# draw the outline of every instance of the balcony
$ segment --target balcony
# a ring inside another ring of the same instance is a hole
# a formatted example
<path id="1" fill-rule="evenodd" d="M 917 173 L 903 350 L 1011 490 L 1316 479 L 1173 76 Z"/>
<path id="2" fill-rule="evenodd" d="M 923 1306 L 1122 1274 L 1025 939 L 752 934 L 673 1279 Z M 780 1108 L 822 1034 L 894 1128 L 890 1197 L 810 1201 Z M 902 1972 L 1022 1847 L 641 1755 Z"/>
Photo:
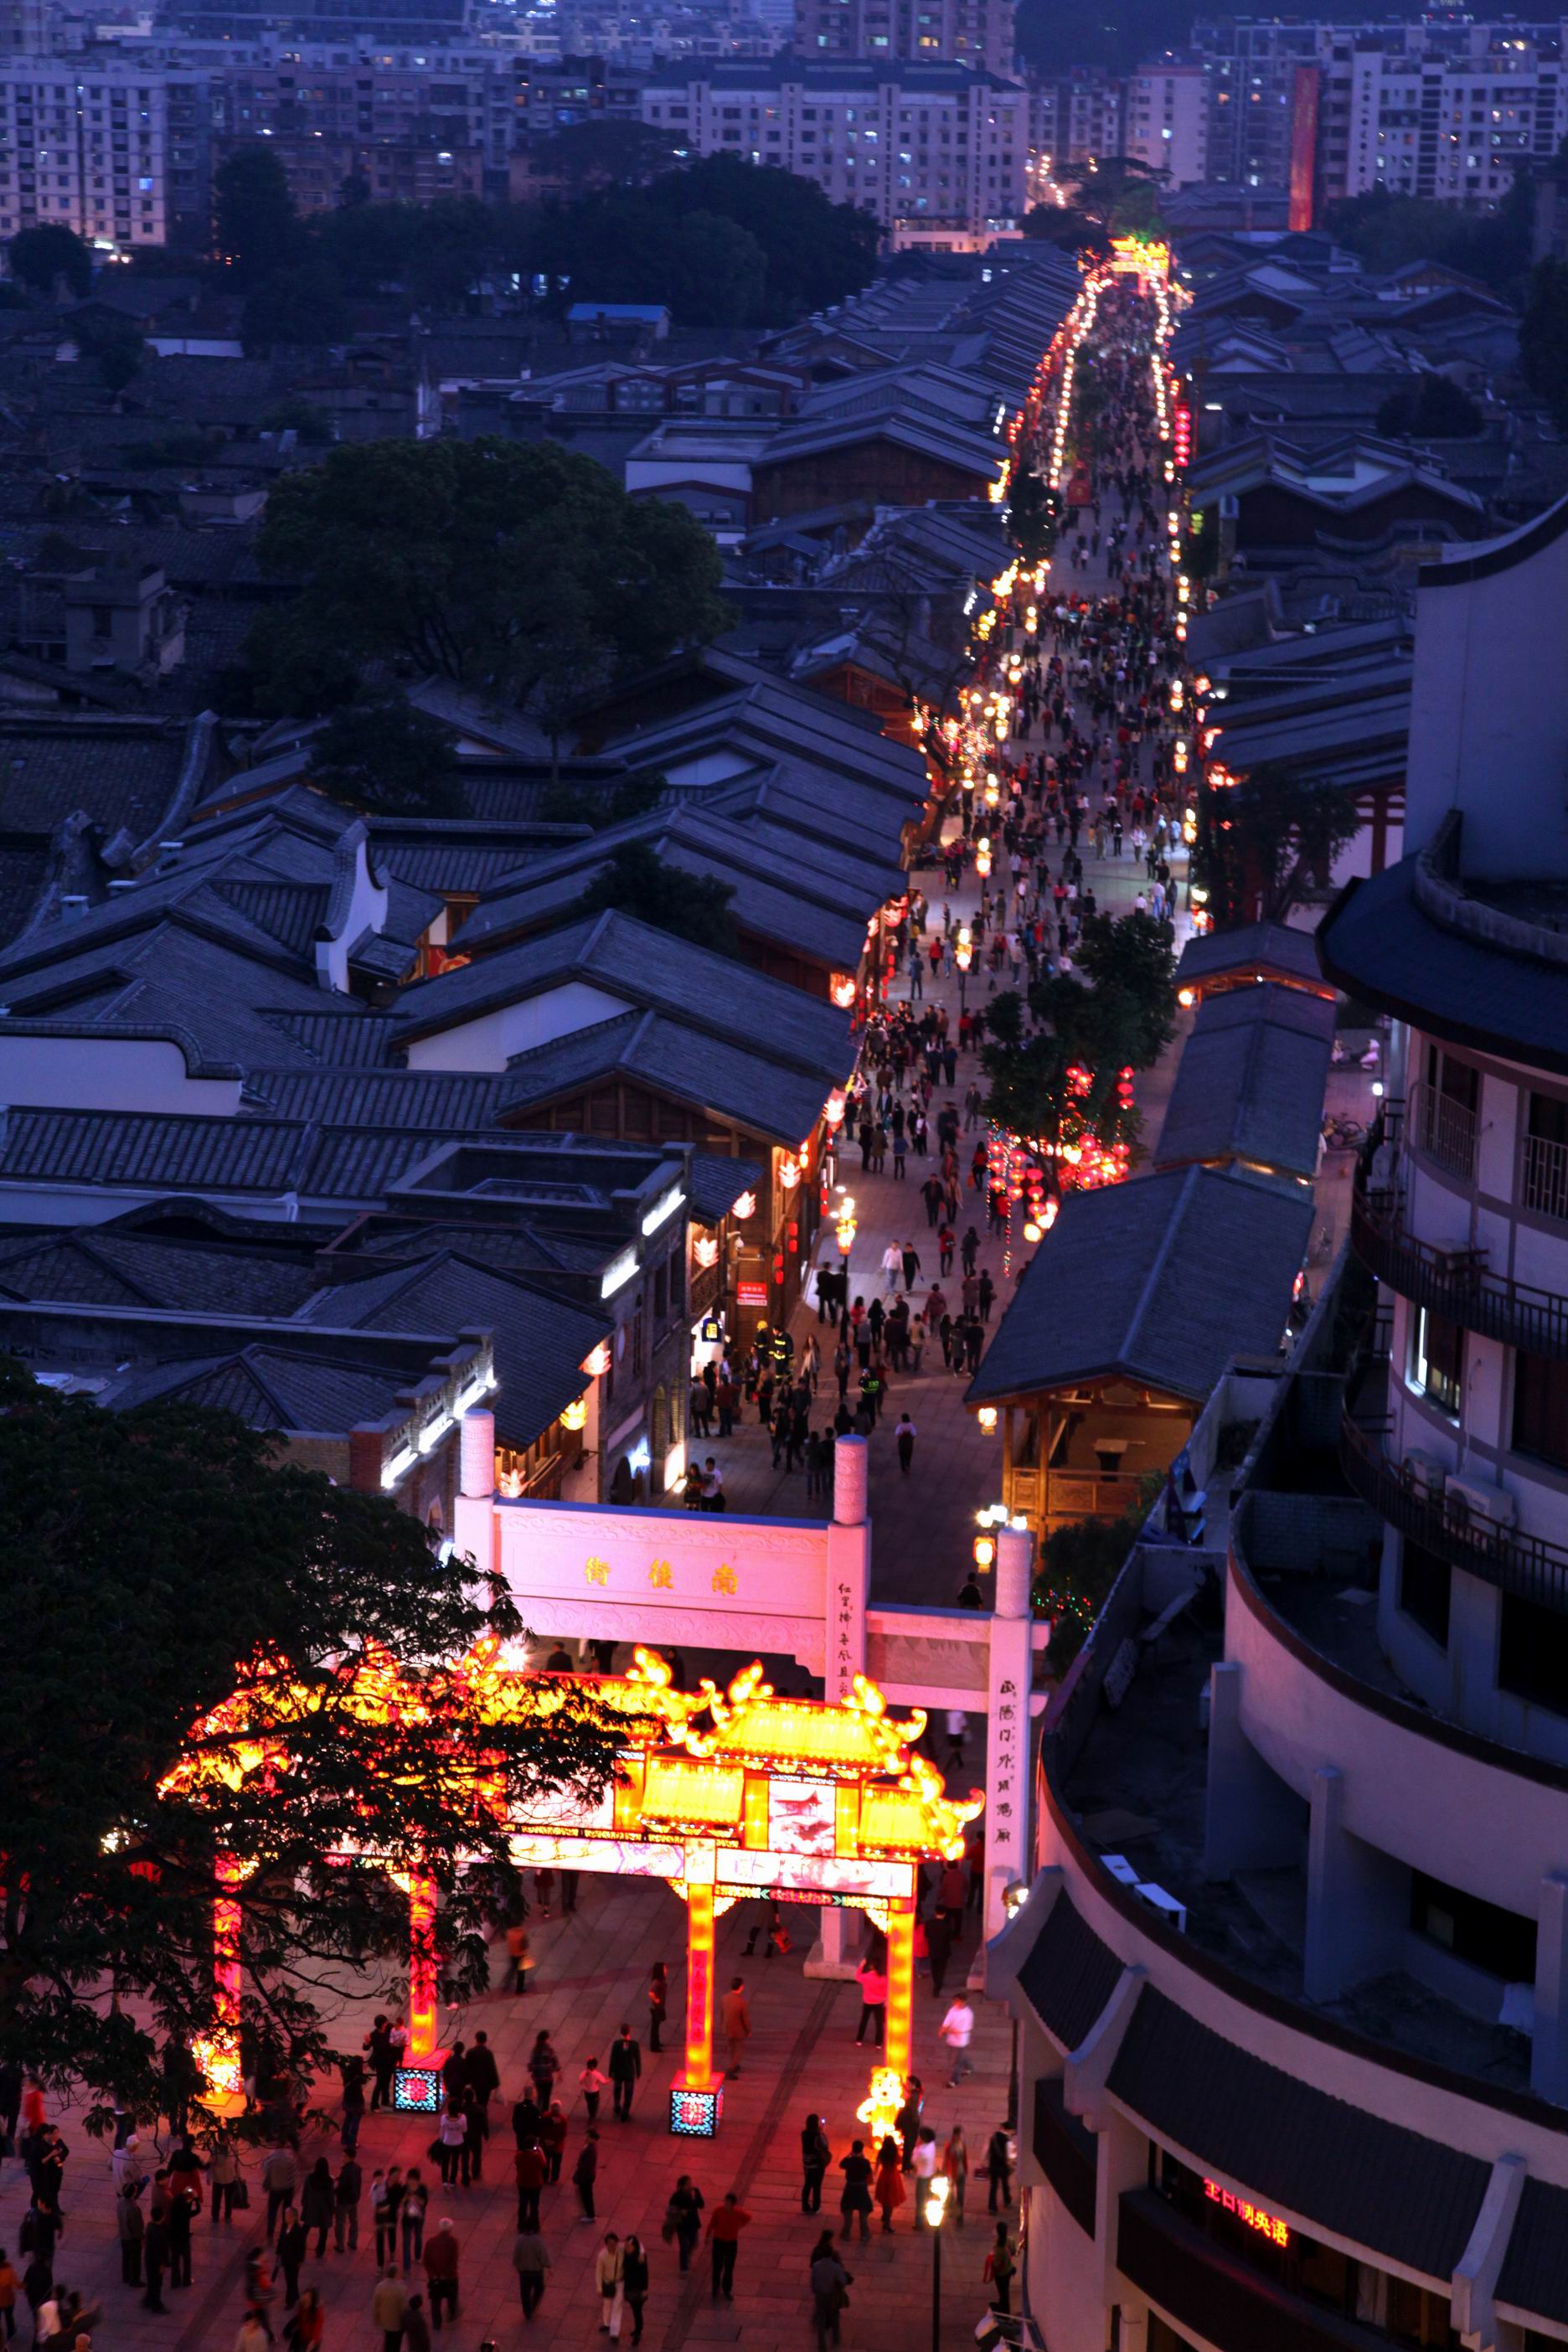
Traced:
<path id="1" fill-rule="evenodd" d="M 1475 1112 L 1457 1099 L 1422 1082 L 1410 1087 L 1410 1138 L 1424 1158 L 1467 1184 L 1473 1180 L 1476 1156 L 1477 1120 Z"/>
<path id="2" fill-rule="evenodd" d="M 1520 1206 L 1568 1225 L 1568 1145 L 1529 1134 L 1525 1139 L 1520 1190 Z"/>
<path id="3" fill-rule="evenodd" d="M 1392 1194 L 1364 1192 L 1358 1184 L 1352 1208 L 1352 1239 L 1357 1254 L 1373 1273 L 1405 1297 L 1465 1328 L 1538 1356 L 1568 1361 L 1568 1298 L 1486 1270 L 1481 1252 L 1439 1250 L 1405 1231 L 1400 1222 L 1397 1201 Z"/>
<path id="4" fill-rule="evenodd" d="M 1465 1513 L 1456 1503 L 1434 1498 L 1384 1452 L 1376 1437 L 1346 1415 L 1341 1423 L 1341 1465 L 1351 1487 L 1389 1524 L 1421 1548 L 1503 1591 L 1568 1615 L 1568 1547 Z"/>

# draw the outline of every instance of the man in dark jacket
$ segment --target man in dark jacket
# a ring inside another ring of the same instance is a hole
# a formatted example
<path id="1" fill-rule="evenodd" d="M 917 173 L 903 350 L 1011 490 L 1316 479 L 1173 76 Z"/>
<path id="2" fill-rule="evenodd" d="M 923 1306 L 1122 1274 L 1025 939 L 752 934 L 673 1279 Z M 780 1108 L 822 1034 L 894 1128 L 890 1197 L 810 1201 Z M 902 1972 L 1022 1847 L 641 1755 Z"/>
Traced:
<path id="1" fill-rule="evenodd" d="M 613 2087 L 613 2113 L 617 2119 L 630 2119 L 636 2084 L 642 2070 L 642 2056 L 640 2046 L 631 2034 L 629 2024 L 624 2022 L 609 2053 L 607 2070 Z"/>

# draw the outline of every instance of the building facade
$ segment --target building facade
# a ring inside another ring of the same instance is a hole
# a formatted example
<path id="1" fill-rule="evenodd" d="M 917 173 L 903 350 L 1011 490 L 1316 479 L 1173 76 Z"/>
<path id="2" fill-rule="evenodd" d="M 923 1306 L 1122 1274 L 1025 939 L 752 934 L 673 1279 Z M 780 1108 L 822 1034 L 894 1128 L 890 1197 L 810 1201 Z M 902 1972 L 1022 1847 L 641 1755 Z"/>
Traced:
<path id="1" fill-rule="evenodd" d="M 1123 152 L 1128 158 L 1143 163 L 1150 171 L 1167 173 L 1169 185 L 1177 189 L 1207 178 L 1209 81 L 1201 64 L 1167 62 L 1146 65 L 1129 77 L 1126 90 Z"/>
<path id="2" fill-rule="evenodd" d="M 695 155 L 729 153 L 749 162 L 776 165 L 816 184 L 832 200 L 859 205 L 895 235 L 902 226 L 979 235 L 1012 227 L 1025 209 L 1029 142 L 1028 93 L 1020 86 L 959 66 L 907 66 L 852 63 L 833 67 L 781 63 L 729 66 L 651 82 L 644 94 L 644 119 L 682 138 Z"/>
<path id="3" fill-rule="evenodd" d="M 1046 1717 L 1039 1872 L 992 1966 L 1021 2026 L 1020 2116 L 1030 2311 L 1055 2351 L 1405 2345 L 1537 2352 L 1568 2339 L 1568 2287 L 1558 2252 L 1568 2220 L 1568 823 L 1561 784 L 1565 709 L 1554 651 L 1568 570 L 1568 502 L 1509 538 L 1455 551 L 1420 573 L 1409 772 L 1411 851 L 1398 866 L 1347 887 L 1318 934 L 1326 977 L 1387 1017 L 1386 1111 L 1362 1160 L 1349 1250 L 1285 1368 L 1232 1367 L 1192 1433 L 1181 1493 L 1208 1501 L 1206 1529 L 1136 1547 Z"/>
<path id="4" fill-rule="evenodd" d="M 795 0 L 795 46 L 807 59 L 892 59 L 915 62 L 954 62 L 976 66 L 1003 76 L 1013 73 L 1016 48 L 1014 0 Z"/>
<path id="5" fill-rule="evenodd" d="M 102 252 L 169 243 L 173 223 L 170 138 L 171 77 L 131 61 L 90 64 L 28 58 L 0 63 L 0 237 L 38 226 L 63 225 Z M 178 82 L 189 104 L 186 77 Z"/>

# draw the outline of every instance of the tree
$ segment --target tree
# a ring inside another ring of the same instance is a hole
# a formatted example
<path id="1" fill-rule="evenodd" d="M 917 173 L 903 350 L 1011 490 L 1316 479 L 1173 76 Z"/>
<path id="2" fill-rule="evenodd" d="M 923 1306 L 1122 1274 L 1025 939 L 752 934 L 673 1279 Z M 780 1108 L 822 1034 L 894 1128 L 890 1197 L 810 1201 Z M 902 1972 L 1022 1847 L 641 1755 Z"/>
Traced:
<path id="1" fill-rule="evenodd" d="M 1198 796 L 1197 836 L 1193 854 L 1193 878 L 1208 892 L 1208 910 L 1219 929 L 1258 919 L 1283 922 L 1311 884 L 1328 878 L 1339 851 L 1354 838 L 1361 824 L 1353 795 L 1289 770 L 1265 766 L 1223 789 L 1204 782 Z"/>
<path id="2" fill-rule="evenodd" d="M 1086 250 L 1098 258 L 1108 258 L 1111 248 L 1103 224 L 1078 206 L 1043 204 L 1032 206 L 1025 215 L 1022 226 L 1025 236 L 1068 247 L 1076 251 Z"/>
<path id="3" fill-rule="evenodd" d="M 320 667 L 324 647 L 338 663 L 385 658 L 534 709 L 557 742 L 575 704 L 603 681 L 663 659 L 681 646 L 706 640 L 729 625 L 719 593 L 722 563 L 712 540 L 684 507 L 632 500 L 597 461 L 557 444 L 444 438 L 422 442 L 390 440 L 332 448 L 321 467 L 287 475 L 273 488 L 258 548 L 265 568 L 301 583 L 293 604 L 264 617 L 250 644 L 264 696 L 291 669 Z"/>
<path id="4" fill-rule="evenodd" d="M 214 176 L 216 245 L 220 258 L 226 263 L 236 284 L 246 289 L 294 261 L 300 246 L 300 226 L 284 169 L 276 152 L 262 142 L 252 142 L 237 146 L 223 161 Z"/>
<path id="5" fill-rule="evenodd" d="M 451 730 L 395 693 L 357 699 L 336 709 L 313 742 L 310 769 L 310 778 L 325 793 L 351 807 L 370 814 L 460 818 L 467 809 Z"/>
<path id="6" fill-rule="evenodd" d="M 1134 1010 L 1120 992 L 1088 989 L 1068 975 L 1033 983 L 1027 993 L 1027 1008 L 1039 1026 L 1030 1033 L 1022 1026 L 1023 1003 L 1012 991 L 991 1000 L 985 1009 L 988 1041 L 981 1050 L 981 1065 L 990 1083 L 985 1106 L 987 1116 L 1010 1131 L 1058 1153 L 1080 1145 L 1091 1135 L 1103 1146 L 1125 1145 L 1131 1151 L 1142 1127 L 1137 1109 L 1121 1100 L 1120 1072 L 1133 1063 L 1138 1031 Z"/>
<path id="7" fill-rule="evenodd" d="M 1033 568 L 1049 556 L 1058 534 L 1059 498 L 1037 471 L 1020 461 L 1009 484 L 1009 528 L 1025 568 Z"/>
<path id="8" fill-rule="evenodd" d="M 329 263 L 316 258 L 271 272 L 253 285 L 245 301 L 241 334 L 247 354 L 266 353 L 276 345 L 321 347 L 345 341 L 351 331 L 350 312 L 338 275 Z"/>
<path id="9" fill-rule="evenodd" d="M 1521 169 L 1506 196 L 1491 214 L 1471 213 L 1436 200 L 1392 194 L 1381 187 L 1328 205 L 1325 225 L 1335 239 L 1355 252 L 1370 273 L 1387 273 L 1423 261 L 1466 273 L 1505 299 L 1513 298 L 1529 263 L 1532 201 L 1530 173 Z"/>
<path id="10" fill-rule="evenodd" d="M 641 187 L 661 173 L 674 168 L 679 159 L 672 132 L 637 121 L 591 120 L 562 128 L 533 148 L 531 161 L 542 177 L 556 179 L 574 194 L 605 186 Z"/>
<path id="11" fill-rule="evenodd" d="M 0 2057 L 92 2094 L 101 2128 L 110 2102 L 156 2116 L 195 2084 L 190 2046 L 212 2026 L 214 1903 L 234 1904 L 244 1985 L 241 2032 L 260 2079 L 330 2060 L 329 2021 L 311 1995 L 329 1971 L 407 1953 L 407 1904 L 380 1866 L 333 1862 L 354 1853 L 417 1863 L 441 1894 L 441 1948 L 451 1990 L 470 1995 L 487 1981 L 484 1933 L 497 1885 L 512 1889 L 505 1809 L 478 1800 L 480 1781 L 498 1776 L 508 1796 L 569 1782 L 595 1790 L 614 1769 L 614 1746 L 595 1710 L 572 1699 L 548 1719 L 492 1720 L 479 1685 L 445 1670 L 485 1640 L 515 1638 L 517 1614 L 466 1561 L 440 1555 L 426 1528 L 384 1499 L 275 1460 L 275 1444 L 227 1413 L 163 1405 L 118 1414 L 37 1388 L 15 1367 L 0 1371 L 0 1519 L 7 1557 L 7 1633 L 0 1716 Z M 393 1707 L 378 1722 L 350 1702 L 366 1675 L 413 1686 L 424 1707 Z M 236 1748 L 240 1731 L 255 1735 L 256 1755 Z"/>
<path id="12" fill-rule="evenodd" d="M 866 285 L 875 274 L 880 234 L 873 215 L 851 205 L 834 203 L 812 183 L 772 165 L 756 165 L 722 154 L 705 158 L 656 181 L 648 193 L 649 203 L 672 214 L 718 214 L 752 234 L 766 257 L 766 317 L 769 323 L 782 322 L 842 301 Z"/>
<path id="13" fill-rule="evenodd" d="M 1119 919 L 1100 912 L 1086 919 L 1077 953 L 1078 968 L 1100 994 L 1117 994 L 1125 1003 L 1131 1034 L 1130 1062 L 1133 1067 L 1151 1067 L 1175 1034 L 1175 957 L 1173 925 L 1147 913 L 1136 911 Z"/>
<path id="14" fill-rule="evenodd" d="M 23 230 L 9 239 L 6 249 L 9 270 L 13 279 L 47 299 L 53 296 L 58 281 L 63 281 L 67 291 L 77 300 L 84 300 L 91 290 L 93 267 L 90 250 L 81 238 L 63 224 L 47 223 Z"/>
<path id="15" fill-rule="evenodd" d="M 1568 433 L 1568 264 L 1550 257 L 1537 263 L 1530 282 L 1530 297 L 1520 328 L 1521 367 L 1531 390 L 1546 404 L 1561 432 Z"/>
<path id="16" fill-rule="evenodd" d="M 1034 1612 L 1053 1620 L 1049 1648 L 1050 1670 L 1058 1677 L 1079 1652 L 1125 1562 L 1151 1507 L 1152 1497 L 1139 1493 L 1125 1512 L 1114 1518 L 1086 1518 L 1068 1522 L 1044 1537 L 1031 1593 Z"/>
<path id="17" fill-rule="evenodd" d="M 736 956 L 739 945 L 728 908 L 733 888 L 713 877 L 689 874 L 681 868 L 665 865 L 647 843 L 620 844 L 577 902 L 574 913 L 584 917 L 611 908 L 722 955 Z"/>
<path id="18" fill-rule="evenodd" d="M 1465 438 L 1477 436 L 1483 429 L 1483 415 L 1475 401 L 1451 379 L 1439 373 L 1424 373 L 1414 386 L 1391 393 L 1379 407 L 1375 421 L 1377 432 L 1392 436 L 1423 438 Z"/>
<path id="19" fill-rule="evenodd" d="M 110 311 L 92 309 L 79 315 L 72 324 L 79 353 L 94 364 L 107 390 L 116 394 L 124 390 L 138 373 L 146 352 L 142 331 L 132 320 Z"/>
<path id="20" fill-rule="evenodd" d="M 640 303 L 667 305 L 682 326 L 695 328 L 752 325 L 764 320 L 768 257 L 751 231 L 720 215 L 699 212 L 677 215 L 655 206 L 648 195 L 611 192 L 550 212 L 541 227 L 541 264 L 572 303 Z"/>

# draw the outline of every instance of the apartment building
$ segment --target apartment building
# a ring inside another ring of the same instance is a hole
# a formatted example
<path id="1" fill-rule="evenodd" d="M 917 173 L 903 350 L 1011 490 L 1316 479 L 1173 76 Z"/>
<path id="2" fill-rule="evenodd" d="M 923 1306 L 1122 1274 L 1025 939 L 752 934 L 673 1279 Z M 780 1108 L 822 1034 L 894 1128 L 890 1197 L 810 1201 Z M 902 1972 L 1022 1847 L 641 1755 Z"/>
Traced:
<path id="1" fill-rule="evenodd" d="M 1125 156 L 1168 175 L 1168 185 L 1177 189 L 1208 178 L 1209 79 L 1200 63 L 1163 62 L 1143 66 L 1127 79 L 1122 152 Z"/>
<path id="2" fill-rule="evenodd" d="M 131 60 L 94 64 L 26 58 L 0 62 L 0 237 L 45 223 L 67 226 L 103 252 L 170 243 L 176 226 L 179 200 L 205 203 L 202 148 L 205 100 L 198 78 L 169 75 Z"/>
<path id="3" fill-rule="evenodd" d="M 858 58 L 963 63 L 1003 76 L 1012 75 L 1015 63 L 1015 0 L 795 0 L 795 44 L 804 58 Z"/>
<path id="4" fill-rule="evenodd" d="M 774 164 L 816 183 L 834 200 L 870 211 L 895 242 L 924 242 L 943 230 L 968 240 L 1010 229 L 1025 208 L 1029 142 L 1029 98 L 1023 87 L 964 67 L 850 63 L 831 67 L 783 60 L 766 65 L 728 65 L 686 78 L 655 79 L 644 92 L 644 119 L 681 137 L 694 154 L 730 153 L 754 163 Z"/>
<path id="5" fill-rule="evenodd" d="M 1568 127 L 1563 84 L 1563 23 L 1371 22 L 1357 26 L 1239 17 L 1194 25 L 1191 46 L 1207 80 L 1206 176 L 1213 181 L 1282 187 L 1310 157 L 1316 205 L 1376 187 L 1477 207 L 1489 206 L 1506 194 L 1521 161 L 1550 158 Z"/>

